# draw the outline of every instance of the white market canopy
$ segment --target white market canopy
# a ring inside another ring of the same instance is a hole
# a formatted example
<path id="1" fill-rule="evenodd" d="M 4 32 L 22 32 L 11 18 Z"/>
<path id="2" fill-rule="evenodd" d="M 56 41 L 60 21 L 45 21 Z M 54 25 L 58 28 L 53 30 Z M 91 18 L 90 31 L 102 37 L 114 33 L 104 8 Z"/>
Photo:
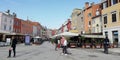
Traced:
<path id="1" fill-rule="evenodd" d="M 66 36 L 70 37 L 74 36 L 78 36 L 78 34 L 76 33 L 67 32 L 63 32 L 63 33 L 58 34 L 58 36 Z"/>
<path id="2" fill-rule="evenodd" d="M 36 38 L 42 38 L 38 36 L 35 36 L 37 37 L 33 37 Z"/>
<path id="3" fill-rule="evenodd" d="M 63 36 L 67 37 L 78 36 L 80 34 L 68 32 L 64 32 L 53 36 L 52 38 L 54 38 L 58 36 L 58 37 Z"/>
<path id="4" fill-rule="evenodd" d="M 105 36 L 101 35 L 80 35 L 88 38 L 105 38 Z"/>

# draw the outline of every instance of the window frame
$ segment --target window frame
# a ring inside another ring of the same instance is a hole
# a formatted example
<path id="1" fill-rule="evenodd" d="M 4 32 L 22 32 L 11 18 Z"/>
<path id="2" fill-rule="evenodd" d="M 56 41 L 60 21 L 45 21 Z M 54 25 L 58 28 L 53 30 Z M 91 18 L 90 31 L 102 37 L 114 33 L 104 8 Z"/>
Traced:
<path id="1" fill-rule="evenodd" d="M 112 22 L 116 22 L 117 20 L 116 12 L 115 12 L 111 14 L 112 18 Z"/>
<path id="2" fill-rule="evenodd" d="M 107 15 L 103 16 L 104 25 L 105 24 L 107 24 Z M 105 20 L 105 18 L 106 18 L 106 19 Z"/>
<path id="3" fill-rule="evenodd" d="M 118 0 L 111 0 L 111 5 L 114 5 L 118 3 Z"/>
<path id="4" fill-rule="evenodd" d="M 5 31 L 7 27 L 7 26 L 5 23 L 4 28 Z"/>

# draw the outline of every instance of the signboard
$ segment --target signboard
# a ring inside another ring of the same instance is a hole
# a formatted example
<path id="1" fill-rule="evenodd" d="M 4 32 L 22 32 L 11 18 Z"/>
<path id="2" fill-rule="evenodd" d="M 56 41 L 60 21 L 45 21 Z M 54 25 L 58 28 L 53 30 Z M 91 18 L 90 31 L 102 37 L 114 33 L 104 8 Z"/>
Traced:
<path id="1" fill-rule="evenodd" d="M 30 45 L 30 37 L 31 36 L 27 35 L 25 37 L 25 45 Z"/>
<path id="2" fill-rule="evenodd" d="M 6 40 L 7 45 L 10 45 L 11 40 L 12 39 L 8 38 Z"/>

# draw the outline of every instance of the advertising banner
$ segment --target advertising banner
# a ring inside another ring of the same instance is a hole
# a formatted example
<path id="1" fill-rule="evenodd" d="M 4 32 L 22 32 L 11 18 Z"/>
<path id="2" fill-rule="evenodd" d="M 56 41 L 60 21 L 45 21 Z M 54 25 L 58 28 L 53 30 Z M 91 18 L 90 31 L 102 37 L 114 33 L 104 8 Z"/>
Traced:
<path id="1" fill-rule="evenodd" d="M 30 37 L 31 36 L 27 35 L 25 37 L 25 45 L 30 45 Z"/>

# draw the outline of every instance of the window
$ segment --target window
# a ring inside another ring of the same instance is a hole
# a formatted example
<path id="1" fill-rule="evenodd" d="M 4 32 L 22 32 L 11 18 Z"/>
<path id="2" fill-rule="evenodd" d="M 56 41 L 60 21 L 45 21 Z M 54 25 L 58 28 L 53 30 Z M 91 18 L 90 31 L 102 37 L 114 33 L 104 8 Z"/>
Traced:
<path id="1" fill-rule="evenodd" d="M 113 5 L 119 2 L 117 1 L 119 0 L 111 0 L 111 4 Z"/>
<path id="2" fill-rule="evenodd" d="M 12 20 L 10 20 L 10 23 L 12 23 Z"/>
<path id="3" fill-rule="evenodd" d="M 95 24 L 95 20 L 92 20 L 92 24 Z"/>
<path id="4" fill-rule="evenodd" d="M 90 14 L 89 12 L 88 17 L 91 17 L 91 13 Z"/>
<path id="5" fill-rule="evenodd" d="M 96 16 L 100 15 L 99 9 L 97 9 L 96 12 Z"/>
<path id="6" fill-rule="evenodd" d="M 80 18 L 83 19 L 83 17 Z"/>
<path id="7" fill-rule="evenodd" d="M 4 22 L 7 22 L 7 18 L 5 18 Z"/>
<path id="8" fill-rule="evenodd" d="M 105 36 L 108 36 L 108 32 L 105 32 Z"/>
<path id="9" fill-rule="evenodd" d="M 116 22 L 116 13 L 112 13 L 112 22 Z"/>
<path id="10" fill-rule="evenodd" d="M 15 28 L 13 30 L 15 33 Z"/>
<path id="11" fill-rule="evenodd" d="M 11 31 L 11 25 L 9 28 L 9 31 Z"/>
<path id="12" fill-rule="evenodd" d="M 95 33 L 95 27 L 92 28 L 92 33 Z"/>
<path id="13" fill-rule="evenodd" d="M 107 24 L 107 16 L 102 17 L 104 18 L 104 24 Z"/>
<path id="14" fill-rule="evenodd" d="M 91 25 L 91 21 L 89 21 L 89 25 Z"/>
<path id="15" fill-rule="evenodd" d="M 114 42 L 118 42 L 118 31 L 112 31 L 113 39 Z"/>
<path id="16" fill-rule="evenodd" d="M 19 24 L 16 20 L 16 26 L 20 25 Z"/>
<path id="17" fill-rule="evenodd" d="M 103 9 L 107 8 L 107 3 L 103 3 Z"/>
<path id="18" fill-rule="evenodd" d="M 4 30 L 6 30 L 6 25 L 4 25 Z"/>

